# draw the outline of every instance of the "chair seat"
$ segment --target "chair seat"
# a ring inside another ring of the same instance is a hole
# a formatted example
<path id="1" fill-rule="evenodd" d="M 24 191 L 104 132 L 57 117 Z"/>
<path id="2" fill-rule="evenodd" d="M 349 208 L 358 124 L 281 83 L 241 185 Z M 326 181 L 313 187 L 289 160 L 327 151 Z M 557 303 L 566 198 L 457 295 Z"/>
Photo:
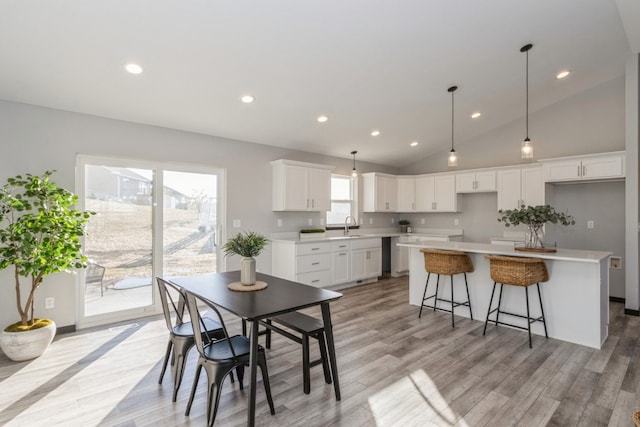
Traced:
<path id="1" fill-rule="evenodd" d="M 528 258 L 493 255 L 485 255 L 485 258 L 490 260 L 490 276 L 494 282 L 517 286 L 529 286 L 541 282 L 545 282 L 549 280 L 548 272 L 545 265 L 544 260 L 536 258 Z"/>
<path id="2" fill-rule="evenodd" d="M 303 333 L 310 334 L 322 331 L 324 330 L 323 320 L 297 312 L 291 312 L 276 316 L 271 318 L 272 321 L 279 323 L 289 328 Z"/>
<path id="3" fill-rule="evenodd" d="M 217 361 L 225 361 L 227 360 L 232 361 L 233 357 L 228 340 L 232 344 L 237 358 L 242 358 L 248 356 L 250 352 L 250 342 L 248 338 L 240 335 L 236 335 L 229 338 L 229 340 L 225 339 L 213 342 L 206 346 L 204 350 L 207 359 L 213 359 Z M 262 347 L 258 346 L 260 351 Z"/>
<path id="4" fill-rule="evenodd" d="M 173 334 L 179 337 L 189 337 L 193 335 L 193 328 L 191 322 L 186 322 L 181 324 L 176 325 L 172 328 Z M 203 319 L 205 327 L 208 332 L 212 332 L 221 329 L 221 325 L 216 321 L 205 316 Z"/>
<path id="5" fill-rule="evenodd" d="M 469 273 L 474 271 L 473 263 L 469 257 L 465 252 L 424 248 L 420 250 L 424 254 L 425 268 L 427 272 L 435 274 L 450 275 L 465 273 Z"/>

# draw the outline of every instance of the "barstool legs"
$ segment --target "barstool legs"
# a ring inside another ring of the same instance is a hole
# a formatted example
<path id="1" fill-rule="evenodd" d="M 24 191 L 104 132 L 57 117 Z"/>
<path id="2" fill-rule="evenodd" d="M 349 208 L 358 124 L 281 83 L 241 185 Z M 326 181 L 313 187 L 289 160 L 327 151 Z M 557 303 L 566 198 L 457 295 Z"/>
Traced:
<path id="1" fill-rule="evenodd" d="M 450 275 L 451 291 L 451 301 L 438 297 L 439 289 L 439 284 L 440 274 L 437 274 L 436 287 L 435 293 L 432 295 L 427 297 L 427 292 L 431 272 L 428 272 L 420 310 L 419 313 L 419 318 L 421 318 L 422 312 L 424 307 L 433 308 L 433 311 L 439 310 L 451 312 L 452 327 L 455 327 L 454 308 L 461 305 L 469 307 L 471 321 L 473 319 L 473 315 L 471 307 L 470 296 L 466 273 L 463 273 L 464 275 L 467 298 L 467 302 L 455 302 L 454 295 L 454 288 L 453 275 Z M 436 307 L 438 301 L 451 302 L 451 310 Z M 432 298 L 434 298 L 433 306 L 425 305 L 425 301 Z"/>
<path id="2" fill-rule="evenodd" d="M 526 307 L 527 312 L 525 316 L 518 314 L 506 312 L 501 313 L 517 317 L 523 318 L 527 320 L 527 326 L 526 328 L 508 323 L 499 321 L 500 309 L 502 294 L 502 290 L 504 285 L 500 282 L 500 289 L 498 301 L 498 306 L 492 310 L 492 306 L 496 288 L 498 283 L 494 281 L 492 292 L 483 330 L 483 335 L 486 335 L 486 331 L 489 319 L 491 313 L 496 312 L 496 317 L 493 321 L 496 325 L 501 324 L 511 326 L 520 329 L 526 329 L 528 333 L 529 347 L 532 348 L 531 324 L 537 321 L 542 322 L 544 327 L 545 337 L 548 338 L 548 334 L 546 324 L 539 283 L 536 283 L 541 313 L 541 316 L 537 318 L 531 318 L 530 311 L 530 307 L 528 295 L 528 286 L 524 286 Z"/>

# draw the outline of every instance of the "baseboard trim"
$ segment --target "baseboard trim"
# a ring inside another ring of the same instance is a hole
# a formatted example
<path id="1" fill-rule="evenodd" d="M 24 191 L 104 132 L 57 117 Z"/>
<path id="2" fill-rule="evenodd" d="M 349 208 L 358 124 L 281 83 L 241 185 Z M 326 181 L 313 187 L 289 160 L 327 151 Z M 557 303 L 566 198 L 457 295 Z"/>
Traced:
<path id="1" fill-rule="evenodd" d="M 69 333 L 76 332 L 76 328 L 75 324 L 73 325 L 66 326 L 62 327 L 58 327 L 56 330 L 56 335 Z"/>
<path id="2" fill-rule="evenodd" d="M 625 303 L 625 298 L 617 297 L 610 296 L 609 299 L 610 302 L 621 303 Z"/>
<path id="3" fill-rule="evenodd" d="M 626 309 L 626 307 L 624 311 L 625 315 L 629 315 L 636 316 L 640 317 L 640 310 L 636 310 Z"/>

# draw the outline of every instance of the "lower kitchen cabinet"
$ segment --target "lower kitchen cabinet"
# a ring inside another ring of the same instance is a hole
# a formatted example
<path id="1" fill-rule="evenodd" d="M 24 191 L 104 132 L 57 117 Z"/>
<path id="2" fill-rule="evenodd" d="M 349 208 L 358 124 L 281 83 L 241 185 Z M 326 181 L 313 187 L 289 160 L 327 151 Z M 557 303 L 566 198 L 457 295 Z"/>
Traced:
<path id="1" fill-rule="evenodd" d="M 382 250 L 380 238 L 372 238 L 370 239 L 360 239 L 352 241 L 351 260 L 351 281 L 357 281 L 382 276 Z"/>
<path id="2" fill-rule="evenodd" d="M 349 282 L 351 275 L 350 273 L 351 269 L 351 242 L 347 239 L 343 239 L 332 242 L 332 252 L 331 256 L 332 258 L 331 267 L 332 277 L 331 282 L 333 285 L 337 285 Z"/>

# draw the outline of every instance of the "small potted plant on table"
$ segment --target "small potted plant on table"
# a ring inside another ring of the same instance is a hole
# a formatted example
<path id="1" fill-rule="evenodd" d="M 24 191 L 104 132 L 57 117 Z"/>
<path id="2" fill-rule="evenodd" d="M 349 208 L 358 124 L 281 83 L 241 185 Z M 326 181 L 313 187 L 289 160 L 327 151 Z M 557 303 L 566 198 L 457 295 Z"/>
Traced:
<path id="1" fill-rule="evenodd" d="M 560 224 L 565 226 L 574 225 L 575 221 L 571 215 L 561 212 L 557 212 L 554 208 L 548 205 L 527 206 L 523 205 L 519 209 L 501 210 L 498 211 L 499 215 L 498 222 L 503 222 L 506 227 L 524 224 L 528 226 L 525 236 L 525 250 L 542 251 L 555 251 L 555 249 L 545 248 L 544 243 L 544 225 L 547 223 Z"/>
<path id="2" fill-rule="evenodd" d="M 256 268 L 255 257 L 259 255 L 269 241 L 266 237 L 258 233 L 250 231 L 238 233 L 227 241 L 223 247 L 226 256 L 236 254 L 242 256 L 241 267 L 241 283 L 248 286 L 256 284 Z"/>
<path id="3" fill-rule="evenodd" d="M 398 225 L 400 226 L 400 232 L 403 233 L 407 233 L 411 221 L 404 219 L 398 221 Z"/>

